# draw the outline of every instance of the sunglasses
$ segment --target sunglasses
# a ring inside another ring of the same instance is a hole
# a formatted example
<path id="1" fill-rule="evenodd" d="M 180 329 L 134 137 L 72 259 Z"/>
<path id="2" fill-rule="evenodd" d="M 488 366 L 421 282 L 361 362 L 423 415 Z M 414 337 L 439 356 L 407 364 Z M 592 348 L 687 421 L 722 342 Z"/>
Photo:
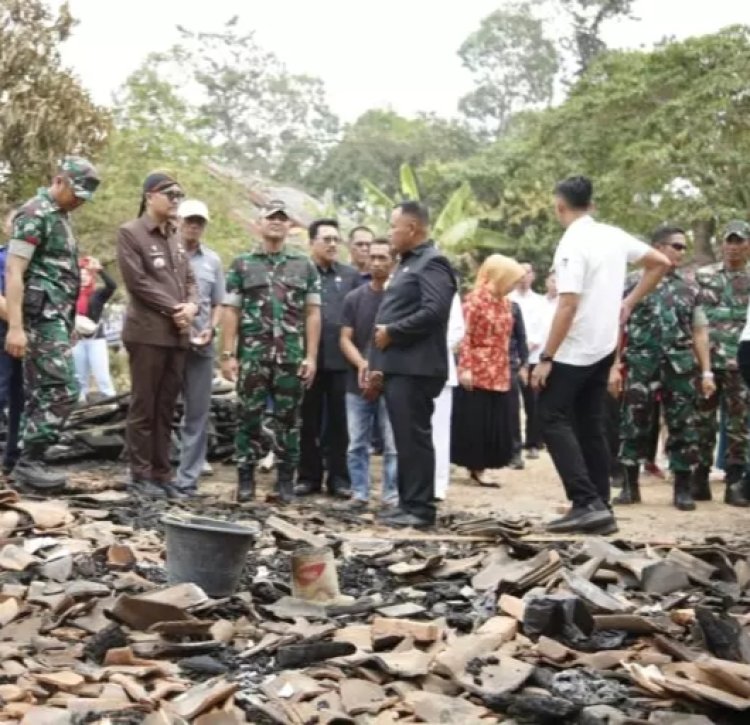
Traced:
<path id="1" fill-rule="evenodd" d="M 95 192 L 100 184 L 100 180 L 92 177 L 83 177 L 81 178 L 76 178 L 75 180 L 69 179 L 71 185 L 75 188 L 91 193 Z"/>
<path id="2" fill-rule="evenodd" d="M 328 235 L 330 236 L 317 237 L 317 239 L 322 241 L 328 244 L 333 244 L 333 243 L 337 244 L 341 241 L 340 237 L 333 235 Z"/>
<path id="3" fill-rule="evenodd" d="M 181 201 L 185 199 L 185 194 L 180 190 L 168 190 L 156 192 L 166 197 L 170 202 L 174 202 Z"/>
<path id="4" fill-rule="evenodd" d="M 670 246 L 677 251 L 683 251 L 687 250 L 687 245 L 680 243 L 674 243 L 670 244 Z"/>

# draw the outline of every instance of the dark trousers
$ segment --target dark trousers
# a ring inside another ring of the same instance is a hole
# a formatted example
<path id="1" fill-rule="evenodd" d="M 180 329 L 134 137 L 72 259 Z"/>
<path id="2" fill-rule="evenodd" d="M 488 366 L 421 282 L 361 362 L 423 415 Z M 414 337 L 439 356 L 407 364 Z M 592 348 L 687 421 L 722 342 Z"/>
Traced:
<path id="1" fill-rule="evenodd" d="M 605 397 L 605 433 L 610 454 L 610 477 L 617 477 L 623 472 L 617 456 L 620 445 L 620 415 L 621 401 L 608 393 Z"/>
<path id="2" fill-rule="evenodd" d="M 575 506 L 582 506 L 599 500 L 608 505 L 610 496 L 610 453 L 606 438 L 605 415 L 608 376 L 614 357 L 613 353 L 592 365 L 576 366 L 555 362 L 546 383 L 539 396 L 539 412 L 543 438 L 557 471 L 561 478 L 568 498 Z"/>
<path id="3" fill-rule="evenodd" d="M 182 388 L 184 368 L 187 355 L 186 349 L 138 343 L 125 343 L 128 352 L 131 381 L 131 392 L 127 424 L 127 442 L 131 476 L 165 484 L 172 480 L 172 470 L 170 460 L 171 434 L 177 400 Z"/>
<path id="4" fill-rule="evenodd" d="M 386 404 L 393 431 L 398 461 L 398 490 L 401 509 L 429 522 L 434 522 L 436 516 L 435 497 L 435 455 L 432 436 L 432 416 L 434 409 L 434 400 L 440 393 L 445 383 L 443 378 L 403 375 L 385 375 L 384 386 Z"/>
<path id="5" fill-rule="evenodd" d="M 538 411 L 538 392 L 533 389 L 530 383 L 526 385 L 520 385 L 526 419 L 525 426 L 525 436 L 524 447 L 527 449 L 541 447 L 542 441 Z M 535 366 L 530 364 L 529 369 L 529 382 Z"/>
<path id="6" fill-rule="evenodd" d="M 3 467 L 10 468 L 14 466 L 20 455 L 19 446 L 19 433 L 24 404 L 23 363 L 21 359 L 13 358 L 4 351 L 0 351 L 0 411 L 6 411 L 7 426 L 6 437 L 6 442 L 3 460 Z"/>
<path id="7" fill-rule="evenodd" d="M 346 413 L 346 391 L 347 373 L 342 371 L 325 371 L 318 371 L 311 389 L 305 392 L 302 407 L 301 445 L 298 480 L 308 482 L 318 486 L 322 484 L 324 469 L 328 471 L 327 488 L 350 488 L 346 454 L 349 442 Z"/>
<path id="8" fill-rule="evenodd" d="M 514 456 L 520 456 L 523 446 L 523 442 L 521 436 L 520 409 L 520 403 L 522 386 L 518 377 L 518 370 L 512 367 L 511 374 L 511 388 L 509 397 L 510 403 L 510 411 L 511 432 L 513 443 L 512 451 Z"/>

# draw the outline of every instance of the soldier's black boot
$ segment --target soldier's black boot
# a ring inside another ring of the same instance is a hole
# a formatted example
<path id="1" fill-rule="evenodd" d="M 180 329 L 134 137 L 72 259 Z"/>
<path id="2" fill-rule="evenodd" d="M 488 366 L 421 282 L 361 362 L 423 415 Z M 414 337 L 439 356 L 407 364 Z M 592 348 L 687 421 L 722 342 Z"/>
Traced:
<path id="1" fill-rule="evenodd" d="M 611 501 L 615 505 L 627 505 L 640 503 L 641 499 L 639 485 L 639 466 L 623 466 L 623 483 L 621 492 Z"/>
<path id="2" fill-rule="evenodd" d="M 276 491 L 278 499 L 281 504 L 291 503 L 295 499 L 294 476 L 294 471 L 293 467 L 282 464 L 277 465 L 277 478 Z"/>
<path id="3" fill-rule="evenodd" d="M 739 465 L 731 465 L 726 468 L 725 482 L 726 486 L 725 491 L 724 502 L 729 505 L 739 507 L 746 507 L 750 506 L 750 501 L 744 496 L 744 486 L 742 481 L 743 475 L 743 466 Z"/>
<path id="4" fill-rule="evenodd" d="M 61 471 L 49 467 L 43 459 L 44 447 L 28 446 L 22 453 L 12 472 L 12 479 L 18 485 L 44 492 L 50 492 L 64 488 L 67 483 L 67 476 Z"/>
<path id="5" fill-rule="evenodd" d="M 713 498 L 709 482 L 709 475 L 710 471 L 709 467 L 699 464 L 693 471 L 691 488 L 694 501 L 709 501 Z"/>
<path id="6" fill-rule="evenodd" d="M 256 487 L 254 472 L 254 467 L 250 465 L 238 467 L 238 478 L 237 501 L 241 503 L 252 501 L 255 497 Z"/>
<path id="7" fill-rule="evenodd" d="M 681 471 L 674 474 L 674 480 L 673 503 L 678 510 L 685 511 L 691 511 L 696 509 L 696 505 L 691 492 L 691 475 L 690 471 Z"/>

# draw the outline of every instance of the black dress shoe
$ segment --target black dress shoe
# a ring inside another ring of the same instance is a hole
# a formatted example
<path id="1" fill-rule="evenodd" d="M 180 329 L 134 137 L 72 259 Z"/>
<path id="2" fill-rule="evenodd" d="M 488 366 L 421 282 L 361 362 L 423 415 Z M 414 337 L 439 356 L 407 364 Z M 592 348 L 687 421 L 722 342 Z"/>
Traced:
<path id="1" fill-rule="evenodd" d="M 396 528 L 402 528 L 409 527 L 417 529 L 422 529 L 433 528 L 435 525 L 434 521 L 426 520 L 404 511 L 399 511 L 393 514 L 378 518 L 386 526 Z"/>
<path id="2" fill-rule="evenodd" d="M 592 503 L 581 506 L 573 506 L 568 513 L 562 517 L 547 523 L 546 530 L 550 533 L 571 533 L 575 532 L 588 533 L 597 532 L 610 527 L 615 521 L 613 514 L 603 503 Z"/>
<path id="3" fill-rule="evenodd" d="M 318 494 L 321 492 L 321 483 L 316 484 L 309 481 L 302 480 L 297 483 L 293 493 L 297 496 L 304 496 Z"/>

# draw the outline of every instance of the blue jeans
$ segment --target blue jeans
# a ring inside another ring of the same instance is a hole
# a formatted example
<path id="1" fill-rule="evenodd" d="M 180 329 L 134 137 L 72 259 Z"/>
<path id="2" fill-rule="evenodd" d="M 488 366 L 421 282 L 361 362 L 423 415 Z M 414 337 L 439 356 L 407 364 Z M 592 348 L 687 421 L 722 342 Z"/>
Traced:
<path id="1" fill-rule="evenodd" d="M 14 358 L 0 350 L 0 411 L 7 409 L 7 426 L 6 443 L 3 461 L 3 467 L 12 468 L 15 464 L 20 454 L 19 447 L 19 428 L 24 405 L 23 365 L 22 360 Z"/>
<path id="2" fill-rule="evenodd" d="M 384 504 L 398 504 L 397 457 L 393 434 L 383 396 L 374 402 L 367 401 L 357 394 L 346 392 L 346 400 L 347 422 L 349 438 L 349 444 L 347 452 L 347 461 L 353 499 L 368 501 L 370 490 L 370 470 L 369 472 L 371 434 L 373 423 L 377 416 L 384 445 L 383 462 L 383 484 L 382 497 Z"/>

